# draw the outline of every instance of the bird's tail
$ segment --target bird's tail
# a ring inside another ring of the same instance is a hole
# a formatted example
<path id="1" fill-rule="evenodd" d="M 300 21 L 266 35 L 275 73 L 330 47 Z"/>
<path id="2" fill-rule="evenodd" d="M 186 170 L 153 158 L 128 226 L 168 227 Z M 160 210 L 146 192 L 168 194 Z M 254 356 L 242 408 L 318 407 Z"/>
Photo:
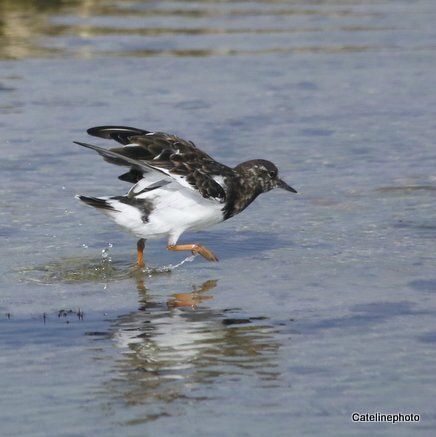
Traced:
<path id="1" fill-rule="evenodd" d="M 146 199 L 130 198 L 126 196 L 104 197 L 90 197 L 79 195 L 75 197 L 88 205 L 97 209 L 109 216 L 118 224 L 134 232 L 137 227 L 141 228 L 144 224 L 148 223 L 148 218 L 153 208 L 150 202 Z"/>
<path id="2" fill-rule="evenodd" d="M 108 210 L 114 211 L 115 209 L 108 200 L 109 200 L 109 198 L 105 198 L 89 197 L 81 195 L 76 195 L 75 197 L 88 205 L 99 209 Z"/>

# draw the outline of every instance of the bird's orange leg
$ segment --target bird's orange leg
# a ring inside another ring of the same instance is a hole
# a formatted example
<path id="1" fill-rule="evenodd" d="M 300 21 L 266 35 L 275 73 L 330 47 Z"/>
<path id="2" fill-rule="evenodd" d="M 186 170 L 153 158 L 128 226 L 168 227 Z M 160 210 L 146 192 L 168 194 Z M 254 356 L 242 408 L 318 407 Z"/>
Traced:
<path id="1" fill-rule="evenodd" d="M 194 254 L 199 254 L 209 261 L 218 261 L 218 259 L 214 254 L 213 252 L 201 245 L 197 243 L 192 243 L 194 244 L 183 244 L 169 245 L 168 244 L 167 249 L 173 251 L 190 251 Z"/>
<path id="2" fill-rule="evenodd" d="M 145 266 L 144 261 L 144 257 L 143 255 L 145 243 L 145 239 L 142 238 L 137 241 L 137 261 L 136 265 L 137 267 L 142 268 Z"/>

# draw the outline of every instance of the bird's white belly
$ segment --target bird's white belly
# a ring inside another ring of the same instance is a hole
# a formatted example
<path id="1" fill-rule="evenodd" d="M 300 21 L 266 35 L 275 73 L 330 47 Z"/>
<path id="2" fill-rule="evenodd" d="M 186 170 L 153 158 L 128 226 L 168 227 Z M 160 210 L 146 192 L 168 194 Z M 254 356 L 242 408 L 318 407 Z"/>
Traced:
<path id="1" fill-rule="evenodd" d="M 165 187 L 139 195 L 138 198 L 150 200 L 153 204 L 153 208 L 148 217 L 148 221 L 143 221 L 139 210 L 130 206 L 123 205 L 123 209 L 129 209 L 129 213 L 119 214 L 116 213 L 112 215 L 116 222 L 120 225 L 127 228 L 139 237 L 149 239 L 168 237 L 168 244 L 175 244 L 181 234 L 187 230 L 200 230 L 221 222 L 223 220 L 222 209 L 223 205 L 215 200 L 206 199 L 194 192 L 186 190 L 174 189 L 171 187 Z"/>

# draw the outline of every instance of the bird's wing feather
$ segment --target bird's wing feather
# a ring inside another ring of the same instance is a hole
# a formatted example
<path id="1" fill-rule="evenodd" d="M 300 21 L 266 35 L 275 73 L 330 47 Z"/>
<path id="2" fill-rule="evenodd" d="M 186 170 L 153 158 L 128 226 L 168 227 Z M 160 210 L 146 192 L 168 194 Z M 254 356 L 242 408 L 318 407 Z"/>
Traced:
<path id="1" fill-rule="evenodd" d="M 105 139 L 112 139 L 124 145 L 132 143 L 133 142 L 129 139 L 133 136 L 140 135 L 145 135 L 149 133 L 149 131 L 125 126 L 99 126 L 88 129 L 87 132 L 89 135 Z"/>
<path id="2" fill-rule="evenodd" d="M 118 165 L 126 165 L 132 168 L 126 175 L 122 175 L 123 180 L 135 180 L 131 175 L 132 169 L 136 179 L 138 172 L 146 173 L 152 171 L 157 171 L 175 180 L 181 185 L 192 190 L 197 190 L 204 198 L 214 198 L 224 203 L 226 196 L 225 184 L 218 183 L 214 178 L 218 173 L 224 177 L 232 177 L 233 173 L 230 168 L 213 160 L 210 156 L 198 149 L 192 142 L 184 140 L 176 136 L 160 132 L 154 133 L 133 128 L 129 128 L 104 126 L 88 130 L 92 135 L 104 138 L 112 138 L 122 143 L 129 141 L 124 147 L 105 149 L 90 144 L 77 142 L 77 144 L 96 150 L 108 162 Z"/>
<path id="3" fill-rule="evenodd" d="M 148 165 L 144 162 L 139 161 L 126 156 L 124 156 L 112 150 L 103 148 L 87 143 L 80 142 L 74 141 L 74 143 L 87 148 L 91 149 L 95 151 L 99 154 L 107 161 L 114 164 L 124 166 L 128 166 L 138 171 L 144 172 L 153 171 L 157 171 L 165 174 L 165 173 Z"/>

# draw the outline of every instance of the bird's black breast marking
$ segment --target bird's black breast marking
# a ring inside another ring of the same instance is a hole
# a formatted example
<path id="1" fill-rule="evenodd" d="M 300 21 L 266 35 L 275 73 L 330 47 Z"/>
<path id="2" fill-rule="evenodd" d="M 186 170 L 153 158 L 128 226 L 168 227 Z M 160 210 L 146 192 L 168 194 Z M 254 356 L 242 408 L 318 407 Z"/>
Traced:
<path id="1" fill-rule="evenodd" d="M 141 214 L 141 218 L 144 223 L 149 223 L 149 217 L 154 208 L 153 203 L 146 199 L 131 198 L 123 196 L 118 197 L 114 198 L 122 203 L 129 205 L 138 209 Z"/>
<path id="2" fill-rule="evenodd" d="M 252 189 L 255 185 L 252 181 L 239 177 L 235 177 L 229 187 L 224 208 L 223 207 L 224 220 L 226 220 L 241 212 L 255 200 L 262 191 L 258 189 Z"/>

